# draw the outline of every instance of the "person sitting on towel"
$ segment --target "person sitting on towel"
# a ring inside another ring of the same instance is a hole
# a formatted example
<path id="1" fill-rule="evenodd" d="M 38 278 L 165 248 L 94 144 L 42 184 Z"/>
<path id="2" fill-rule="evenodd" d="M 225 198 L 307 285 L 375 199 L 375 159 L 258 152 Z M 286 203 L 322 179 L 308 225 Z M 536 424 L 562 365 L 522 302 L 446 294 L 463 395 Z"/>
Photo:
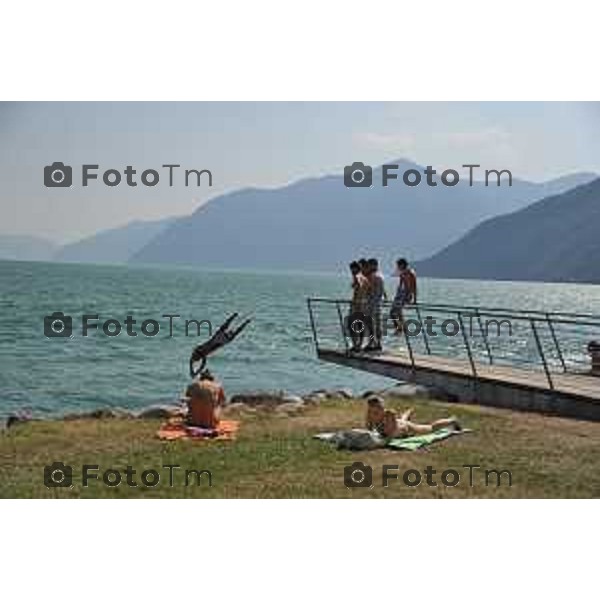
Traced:
<path id="1" fill-rule="evenodd" d="M 186 393 L 188 408 L 188 416 L 187 420 L 189 425 L 210 429 L 216 428 L 219 424 L 221 407 L 225 404 L 226 399 L 223 387 L 214 377 L 208 369 L 201 371 L 198 379 L 188 386 Z"/>
<path id="2" fill-rule="evenodd" d="M 439 419 L 427 424 L 414 423 L 410 419 L 415 409 L 410 408 L 402 413 L 399 419 L 395 410 L 385 410 L 383 417 L 383 436 L 391 438 L 400 438 L 431 433 L 440 429 L 448 427 L 453 427 L 458 430 L 461 428 L 456 418 L 452 417 L 444 419 Z"/>

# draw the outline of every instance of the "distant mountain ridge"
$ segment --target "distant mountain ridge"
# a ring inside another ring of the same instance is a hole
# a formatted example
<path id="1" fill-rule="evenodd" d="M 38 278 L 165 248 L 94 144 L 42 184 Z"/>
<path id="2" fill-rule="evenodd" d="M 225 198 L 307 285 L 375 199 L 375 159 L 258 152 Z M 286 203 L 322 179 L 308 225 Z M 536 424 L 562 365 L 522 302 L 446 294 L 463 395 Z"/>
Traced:
<path id="1" fill-rule="evenodd" d="M 89 263 L 122 264 L 127 263 L 133 254 L 145 245 L 156 235 L 176 221 L 176 216 L 156 221 L 133 221 L 123 226 L 102 231 L 72 243 L 61 245 L 36 236 L 6 235 L 0 235 L 0 259 L 30 261 L 47 261 Z"/>
<path id="2" fill-rule="evenodd" d="M 76 242 L 65 245 L 56 251 L 54 259 L 61 262 L 98 263 L 120 264 L 128 262 L 131 257 L 154 237 L 175 222 L 175 217 L 156 221 L 133 221 L 124 226 L 102 231 Z"/>
<path id="3" fill-rule="evenodd" d="M 0 237 L 0 259 L 10 260 L 33 261 L 48 261 L 53 260 L 54 255 L 59 247 L 59 245 L 44 238 L 28 235 L 6 235 L 2 234 Z"/>
<path id="4" fill-rule="evenodd" d="M 600 178 L 562 193 L 544 199 L 516 212 L 487 220 L 475 227 L 462 238 L 428 259 L 418 263 L 419 274 L 435 277 L 542 281 L 560 282 L 600 283 Z"/>
<path id="5" fill-rule="evenodd" d="M 409 187 L 396 180 L 387 187 L 380 186 L 380 169 L 373 169 L 373 188 L 345 188 L 341 174 L 301 180 L 282 188 L 270 189 L 245 189 L 222 195 L 204 204 L 188 217 L 181 218 L 152 239 L 131 258 L 133 263 L 199 265 L 230 268 L 255 268 L 337 270 L 353 258 L 363 255 L 378 256 L 387 263 L 400 254 L 413 258 L 429 256 L 459 238 L 476 224 L 490 217 L 519 209 L 550 194 L 557 193 L 594 178 L 595 174 L 579 173 L 542 183 L 535 183 L 514 179 L 513 186 L 486 186 L 480 181 L 469 187 L 466 177 L 455 187 L 429 187 L 424 181 L 418 187 Z M 413 168 L 423 171 L 423 167 L 404 160 L 388 161 L 399 166 L 398 173 Z"/>
<path id="6" fill-rule="evenodd" d="M 575 173 L 538 184 L 513 177 L 513 186 L 486 186 L 479 180 L 470 188 L 465 173 L 461 171 L 461 182 L 455 187 L 445 187 L 437 174 L 438 187 L 428 187 L 424 179 L 419 187 L 409 187 L 393 180 L 387 188 L 381 186 L 381 167 L 373 169 L 373 188 L 345 188 L 342 174 L 303 179 L 275 189 L 247 188 L 224 194 L 204 203 L 188 216 L 151 221 L 134 221 L 123 226 L 98 232 L 79 241 L 61 246 L 30 236 L 0 236 L 0 258 L 23 260 L 54 260 L 64 262 L 121 264 L 129 262 L 138 264 L 195 265 L 219 268 L 254 268 L 335 271 L 345 268 L 348 261 L 359 256 L 378 256 L 384 264 L 390 265 L 400 254 L 412 259 L 430 256 L 457 241 L 476 225 L 492 217 L 517 211 L 546 197 L 557 195 L 598 177 L 592 173 Z M 398 174 L 409 169 L 423 170 L 423 166 L 402 159 L 385 163 L 399 165 Z"/>

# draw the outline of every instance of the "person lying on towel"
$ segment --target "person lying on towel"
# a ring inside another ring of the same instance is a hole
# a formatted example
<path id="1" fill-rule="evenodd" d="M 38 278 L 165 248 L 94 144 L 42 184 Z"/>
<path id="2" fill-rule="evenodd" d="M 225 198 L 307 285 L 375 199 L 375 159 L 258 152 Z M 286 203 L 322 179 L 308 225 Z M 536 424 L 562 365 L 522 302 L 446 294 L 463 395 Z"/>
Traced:
<path id="1" fill-rule="evenodd" d="M 382 436 L 387 438 L 406 437 L 425 434 L 447 427 L 453 427 L 457 430 L 461 428 L 456 418 L 452 417 L 444 419 L 439 419 L 427 424 L 415 423 L 410 420 L 414 410 L 411 408 L 403 412 L 399 418 L 395 411 L 385 409 L 383 397 L 373 396 L 367 400 L 367 410 L 366 421 L 367 429 L 378 432 Z"/>
<path id="2" fill-rule="evenodd" d="M 221 408 L 225 403 L 226 399 L 224 389 L 220 382 L 217 381 L 209 370 L 205 369 L 199 375 L 198 379 L 188 386 L 186 392 L 188 411 L 187 423 L 192 426 L 213 429 L 219 425 Z"/>

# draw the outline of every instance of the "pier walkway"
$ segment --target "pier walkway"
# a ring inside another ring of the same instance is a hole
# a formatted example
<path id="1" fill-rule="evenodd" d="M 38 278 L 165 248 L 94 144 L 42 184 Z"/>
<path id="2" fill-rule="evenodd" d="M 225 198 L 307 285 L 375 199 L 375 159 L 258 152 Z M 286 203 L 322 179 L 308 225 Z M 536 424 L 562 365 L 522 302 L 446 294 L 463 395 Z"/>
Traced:
<path id="1" fill-rule="evenodd" d="M 308 298 L 308 307 L 315 348 L 319 359 L 400 380 L 409 381 L 433 387 L 458 401 L 532 411 L 600 421 L 600 377 L 594 374 L 587 348 L 589 341 L 600 340 L 600 317 L 596 315 L 449 305 L 417 304 L 404 307 L 405 330 L 399 335 L 389 317 L 390 304 L 385 302 L 382 313 L 383 350 L 378 352 L 352 351 L 351 327 L 358 332 L 364 327 L 366 344 L 370 330 L 374 326 L 371 316 L 351 312 L 350 301 L 318 298 Z"/>

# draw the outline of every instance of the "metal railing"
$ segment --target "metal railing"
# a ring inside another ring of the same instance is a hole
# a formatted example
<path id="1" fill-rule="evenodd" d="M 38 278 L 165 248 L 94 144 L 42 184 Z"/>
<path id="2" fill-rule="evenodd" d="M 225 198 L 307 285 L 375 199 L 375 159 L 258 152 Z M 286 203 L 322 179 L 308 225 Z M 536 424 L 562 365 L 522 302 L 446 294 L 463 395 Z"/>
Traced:
<path id="1" fill-rule="evenodd" d="M 392 302 L 383 302 L 379 310 L 352 313 L 352 303 L 348 300 L 309 298 L 307 302 L 313 338 L 317 352 L 324 349 L 352 352 L 356 337 L 350 329 L 350 321 L 360 315 L 366 320 L 366 339 L 373 335 L 379 318 L 384 349 L 392 351 L 399 347 L 406 348 L 413 369 L 417 366 L 415 356 L 431 355 L 464 359 L 469 363 L 473 378 L 477 378 L 477 364 L 502 365 L 539 369 L 544 372 L 550 389 L 554 389 L 553 373 L 589 373 L 591 367 L 586 344 L 595 339 L 600 341 L 600 316 L 592 314 L 544 311 L 421 303 L 406 305 L 402 308 L 403 327 L 398 328 L 390 314 Z"/>

